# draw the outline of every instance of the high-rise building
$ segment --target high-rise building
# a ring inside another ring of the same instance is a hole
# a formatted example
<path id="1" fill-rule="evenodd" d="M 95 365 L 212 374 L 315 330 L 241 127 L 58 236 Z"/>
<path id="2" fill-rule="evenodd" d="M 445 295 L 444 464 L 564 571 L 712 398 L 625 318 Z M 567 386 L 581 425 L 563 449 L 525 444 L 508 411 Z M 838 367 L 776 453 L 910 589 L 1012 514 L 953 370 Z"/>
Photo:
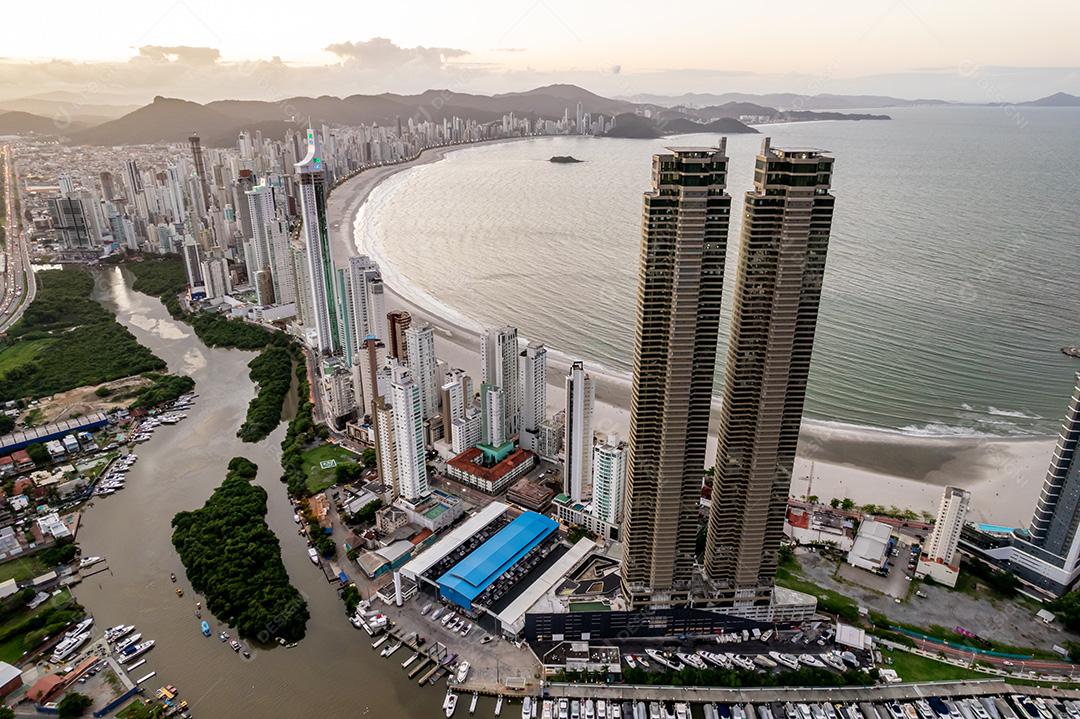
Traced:
<path id="1" fill-rule="evenodd" d="M 103 199 L 107 202 L 111 202 L 115 197 L 114 178 L 111 172 L 103 171 L 99 175 L 99 179 L 101 187 Z"/>
<path id="2" fill-rule="evenodd" d="M 652 158 L 652 189 L 644 194 L 625 510 L 622 538 L 625 548 L 622 569 L 623 591 L 630 607 L 669 606 L 689 601 L 694 563 L 699 501 L 708 431 L 731 200 L 726 192 L 727 158 L 723 139 L 719 148 L 677 147 Z"/>
<path id="3" fill-rule="evenodd" d="M 541 423 L 546 419 L 547 387 L 547 349 L 541 344 L 530 342 L 521 353 L 519 365 L 520 372 L 519 383 L 522 394 L 521 424 L 519 438 L 519 443 L 522 448 L 532 452 L 536 451 L 537 439 Z"/>
<path id="4" fill-rule="evenodd" d="M 196 176 L 198 181 L 199 195 L 204 211 L 209 211 L 212 205 L 212 201 L 210 193 L 209 187 L 200 137 L 194 133 L 189 138 L 189 144 Z"/>
<path id="5" fill-rule="evenodd" d="M 405 336 L 408 360 L 407 365 L 420 391 L 424 419 L 432 419 L 439 413 L 440 389 L 437 380 L 437 363 L 434 344 L 434 329 L 428 322 L 418 325 L 412 325 L 405 330 Z"/>
<path id="6" fill-rule="evenodd" d="M 1014 532 L 1011 566 L 1023 579 L 1059 595 L 1068 591 L 1080 576 L 1080 448 L 1080 373 L 1078 373 L 1073 391 L 1028 532 Z"/>
<path id="7" fill-rule="evenodd" d="M 520 431 L 521 396 L 518 364 L 519 346 L 516 328 L 505 326 L 500 328 L 486 329 L 481 338 L 481 366 L 483 374 L 482 381 L 488 385 L 501 388 L 503 396 L 503 406 L 502 427 L 498 434 L 502 437 L 504 442 L 509 440 Z"/>
<path id="8" fill-rule="evenodd" d="M 617 526 L 622 519 L 626 477 L 627 446 L 625 442 L 604 442 L 594 446 L 592 456 L 592 479 L 593 483 L 592 506 L 597 518 L 608 524 Z"/>
<path id="9" fill-rule="evenodd" d="M 441 402 L 442 422 L 446 436 L 450 436 L 452 426 L 454 421 L 465 416 L 466 410 L 471 405 L 471 398 L 468 393 L 467 386 L 471 386 L 471 382 L 463 370 L 455 369 L 446 373 L 441 389 Z"/>
<path id="10" fill-rule="evenodd" d="M 358 343 L 362 343 L 368 336 L 387 340 L 386 315 L 383 300 L 382 282 L 378 264 L 365 254 L 349 258 L 349 274 L 352 293 L 351 304 L 351 317 L 353 324 L 353 335 Z"/>
<path id="11" fill-rule="evenodd" d="M 499 447 L 509 441 L 509 436 L 505 433 L 506 393 L 501 387 L 483 382 L 480 391 L 481 415 L 481 440 L 484 444 L 494 447 Z"/>
<path id="12" fill-rule="evenodd" d="M 423 408 L 420 388 L 407 368 L 399 363 L 394 363 L 390 386 L 390 397 L 393 409 L 394 443 L 396 458 L 398 495 L 409 501 L 415 501 L 429 495 L 425 450 Z"/>
<path id="13" fill-rule="evenodd" d="M 202 261 L 200 247 L 194 238 L 188 235 L 185 239 L 182 249 L 189 286 L 193 288 L 197 285 L 203 285 Z"/>
<path id="14" fill-rule="evenodd" d="M 737 609 L 771 604 L 773 587 L 805 397 L 832 222 L 834 196 L 830 193 L 833 159 L 817 150 L 773 148 L 766 137 L 756 161 L 754 188 L 746 193 L 725 372 L 724 391 L 704 565 L 708 599 Z"/>
<path id="15" fill-rule="evenodd" d="M 563 474 L 564 493 L 577 503 L 591 496 L 592 480 L 593 417 L 595 396 L 595 389 L 592 379 L 585 371 L 582 361 L 574 361 L 565 379 L 565 428 Z"/>
<path id="16" fill-rule="evenodd" d="M 314 321 L 314 347 L 323 353 L 334 354 L 341 348 L 334 290 L 336 282 L 329 241 L 326 213 L 326 181 L 320 145 L 313 129 L 308 129 L 307 134 L 307 155 L 295 166 L 299 176 L 304 245 L 307 259 L 307 275 L 311 293 L 311 311 Z"/>
<path id="17" fill-rule="evenodd" d="M 399 496 L 398 466 L 396 452 L 394 412 L 384 396 L 379 396 L 371 403 L 373 427 L 375 434 L 376 465 L 381 483 L 391 489 L 394 496 Z"/>
<path id="18" fill-rule="evenodd" d="M 957 549 L 971 498 L 969 491 L 955 487 L 946 487 L 929 541 L 924 545 L 924 549 L 918 561 L 916 576 L 931 576 L 936 582 L 950 586 L 955 586 L 959 569 L 959 557 Z"/>
<path id="19" fill-rule="evenodd" d="M 364 404 L 364 413 L 371 413 L 373 417 L 372 405 L 375 400 L 385 395 L 386 390 L 384 376 L 379 372 L 386 366 L 387 356 L 385 344 L 380 340 L 373 338 L 366 338 L 357 356 L 359 365 L 360 387 L 359 394 Z"/>
<path id="20" fill-rule="evenodd" d="M 205 286 L 207 299 L 221 299 L 232 292 L 232 283 L 227 260 L 223 257 L 209 257 L 203 261 L 201 273 Z"/>
<path id="21" fill-rule="evenodd" d="M 63 249 L 72 250 L 91 249 L 93 245 L 85 207 L 77 195 L 49 198 L 47 202 L 52 226 L 56 233 L 57 239 Z M 122 243 L 124 238 L 116 238 Z"/>
<path id="22" fill-rule="evenodd" d="M 397 310 L 387 313 L 387 324 L 388 346 L 390 356 L 403 362 L 407 362 L 407 348 L 405 340 L 405 331 L 411 324 L 411 314 L 403 310 Z"/>

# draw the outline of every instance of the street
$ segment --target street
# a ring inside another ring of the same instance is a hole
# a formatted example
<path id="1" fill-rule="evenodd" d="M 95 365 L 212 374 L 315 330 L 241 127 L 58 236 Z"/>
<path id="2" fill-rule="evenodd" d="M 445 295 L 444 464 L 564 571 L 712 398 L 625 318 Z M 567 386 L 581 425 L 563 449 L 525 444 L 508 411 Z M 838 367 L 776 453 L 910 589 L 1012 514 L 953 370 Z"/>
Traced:
<path id="1" fill-rule="evenodd" d="M 4 158 L 5 218 L 6 243 L 3 249 L 3 258 L 0 262 L 3 266 L 4 273 L 0 278 L 0 332 L 4 332 L 19 319 L 25 309 L 33 300 L 36 293 L 36 285 L 33 273 L 30 268 L 29 243 L 20 227 L 20 221 L 16 209 L 16 200 L 18 191 L 11 146 L 4 146 L 3 151 Z"/>

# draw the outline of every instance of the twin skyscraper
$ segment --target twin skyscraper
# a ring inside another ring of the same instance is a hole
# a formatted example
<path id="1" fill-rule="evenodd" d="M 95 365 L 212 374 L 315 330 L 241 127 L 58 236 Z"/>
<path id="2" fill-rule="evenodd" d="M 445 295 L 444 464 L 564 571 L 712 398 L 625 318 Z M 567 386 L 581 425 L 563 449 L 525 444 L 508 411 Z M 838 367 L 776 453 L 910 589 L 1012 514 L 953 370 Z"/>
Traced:
<path id="1" fill-rule="evenodd" d="M 830 192 L 833 159 L 817 149 L 775 149 L 766 137 L 756 158 L 753 189 L 746 193 L 734 283 L 716 456 L 703 562 L 696 560 L 701 485 L 709 430 L 731 210 L 725 140 L 717 147 L 676 147 L 653 157 L 651 190 L 644 194 L 629 451 L 624 524 L 623 592 L 630 607 L 717 606 L 746 616 L 771 617 L 778 555 L 806 391 L 835 199 Z"/>

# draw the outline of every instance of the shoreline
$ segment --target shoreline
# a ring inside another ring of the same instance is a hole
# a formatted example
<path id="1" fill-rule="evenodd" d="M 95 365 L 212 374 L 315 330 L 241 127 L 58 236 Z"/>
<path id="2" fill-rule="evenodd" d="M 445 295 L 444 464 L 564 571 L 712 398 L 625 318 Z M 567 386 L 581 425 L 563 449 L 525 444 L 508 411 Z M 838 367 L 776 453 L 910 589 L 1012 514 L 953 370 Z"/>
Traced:
<path id="1" fill-rule="evenodd" d="M 911 435 L 893 430 L 804 418 L 791 488 L 791 496 L 816 495 L 822 499 L 850 497 L 859 504 L 889 505 L 936 513 L 944 486 L 953 485 L 973 491 L 969 519 L 1019 526 L 1028 524 L 1055 442 L 1056 437 L 929 436 Z M 482 145 L 541 138 L 510 138 L 432 148 L 410 161 L 365 171 L 338 186 L 328 200 L 332 253 L 339 266 L 348 257 L 363 251 L 378 261 L 382 269 L 387 310 L 404 308 L 420 322 L 430 322 L 436 329 L 437 355 L 452 366 L 464 369 L 479 381 L 479 325 L 452 308 L 446 307 L 420 289 L 412 286 L 380 256 L 377 247 L 359 246 L 361 211 L 376 186 L 394 174 L 441 160 L 451 152 Z M 625 439 L 629 430 L 630 376 L 585 361 L 596 385 L 595 432 Z M 564 401 L 562 378 L 573 358 L 548 346 L 549 381 L 548 409 L 560 407 Z M 713 465 L 720 400 L 714 396 L 706 465 Z"/>

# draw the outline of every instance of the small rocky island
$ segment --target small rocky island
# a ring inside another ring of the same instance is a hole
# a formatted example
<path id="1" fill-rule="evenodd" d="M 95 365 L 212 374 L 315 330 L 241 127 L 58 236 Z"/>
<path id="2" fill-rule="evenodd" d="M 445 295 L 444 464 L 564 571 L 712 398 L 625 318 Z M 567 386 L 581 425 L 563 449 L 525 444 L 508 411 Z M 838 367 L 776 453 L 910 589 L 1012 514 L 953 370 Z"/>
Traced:
<path id="1" fill-rule="evenodd" d="M 555 163 L 568 164 L 585 162 L 582 160 L 578 159 L 571 156 L 552 156 L 549 160 L 550 162 Z"/>

